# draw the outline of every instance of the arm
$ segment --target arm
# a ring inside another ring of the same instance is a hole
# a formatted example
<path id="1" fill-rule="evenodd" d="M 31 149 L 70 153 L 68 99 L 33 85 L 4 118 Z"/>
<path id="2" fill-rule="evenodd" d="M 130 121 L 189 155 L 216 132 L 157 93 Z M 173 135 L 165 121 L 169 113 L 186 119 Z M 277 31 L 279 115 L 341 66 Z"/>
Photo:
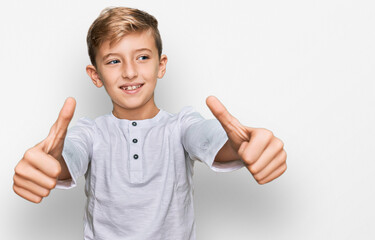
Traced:
<path id="1" fill-rule="evenodd" d="M 214 161 L 217 162 L 225 162 L 232 161 L 240 159 L 240 157 L 236 151 L 231 146 L 229 140 L 228 140 L 219 151 L 216 156 Z"/>
<path id="2" fill-rule="evenodd" d="M 60 161 L 59 159 L 59 162 L 61 166 L 61 172 L 59 176 L 58 175 L 58 180 L 67 180 L 71 179 L 71 176 L 66 163 L 63 157 L 62 156 Z"/>
<path id="3" fill-rule="evenodd" d="M 35 146 L 26 151 L 24 155 L 15 168 L 15 173 L 13 179 L 14 183 L 13 188 L 16 194 L 34 203 L 39 203 L 43 198 L 48 196 L 51 190 L 55 188 L 58 178 L 69 178 L 71 174 L 68 174 L 67 168 L 65 162 L 62 157 L 62 152 L 65 138 L 68 126 L 73 116 L 76 104 L 74 99 L 68 98 L 60 112 L 58 119 L 52 127 L 47 138 Z"/>
<path id="4" fill-rule="evenodd" d="M 274 136 L 272 132 L 266 129 L 260 128 L 253 128 L 242 125 L 238 120 L 229 113 L 225 107 L 221 104 L 219 100 L 214 97 L 208 97 L 206 102 L 213 114 L 219 121 L 224 129 L 228 137 L 228 140 L 218 152 L 215 158 L 215 162 L 223 162 L 241 159 L 247 168 L 259 184 L 267 183 L 277 178 L 286 171 L 286 153 L 284 149 L 284 145 L 282 141 Z"/>

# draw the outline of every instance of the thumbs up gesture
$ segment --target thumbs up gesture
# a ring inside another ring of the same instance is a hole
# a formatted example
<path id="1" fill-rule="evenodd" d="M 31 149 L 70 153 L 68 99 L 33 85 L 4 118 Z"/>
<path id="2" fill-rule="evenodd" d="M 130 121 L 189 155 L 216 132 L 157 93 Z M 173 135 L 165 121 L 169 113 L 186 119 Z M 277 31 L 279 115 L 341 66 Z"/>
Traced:
<path id="1" fill-rule="evenodd" d="M 13 190 L 20 196 L 34 203 L 39 203 L 43 198 L 49 195 L 50 191 L 55 187 L 58 179 L 69 179 L 70 175 L 62 155 L 63 146 L 68 126 L 73 116 L 76 103 L 73 98 L 68 98 L 65 102 L 60 112 L 57 120 L 53 125 L 46 139 L 35 146 L 26 151 L 24 155 L 15 168 Z"/>
<path id="2" fill-rule="evenodd" d="M 242 125 L 236 118 L 231 115 L 220 101 L 215 96 L 211 96 L 206 99 L 207 105 L 213 114 L 219 121 L 226 132 L 228 137 L 228 142 L 232 152 L 236 152 L 238 156 L 244 163 L 247 168 L 259 184 L 264 184 L 269 182 L 280 176 L 286 169 L 286 151 L 283 149 L 284 145 L 282 141 L 274 136 L 272 132 L 266 129 L 260 128 L 253 128 Z M 236 159 L 233 159 L 227 159 L 227 161 Z"/>

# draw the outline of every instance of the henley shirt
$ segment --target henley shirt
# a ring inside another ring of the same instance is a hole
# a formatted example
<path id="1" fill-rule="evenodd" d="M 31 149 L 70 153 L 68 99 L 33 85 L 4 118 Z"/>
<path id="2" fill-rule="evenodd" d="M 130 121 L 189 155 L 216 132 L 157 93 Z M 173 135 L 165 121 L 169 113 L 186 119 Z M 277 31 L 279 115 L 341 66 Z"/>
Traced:
<path id="1" fill-rule="evenodd" d="M 191 107 L 185 107 L 179 114 L 172 114 L 162 110 L 153 118 L 142 120 L 133 120 L 119 119 L 111 113 L 92 120 L 85 118 L 79 119 L 74 127 L 69 128 L 64 144 L 63 155 L 72 178 L 68 181 L 58 181 L 57 187 L 63 189 L 75 187 L 79 177 L 85 176 L 85 192 L 87 200 L 84 218 L 84 240 L 196 240 L 193 201 L 193 169 L 195 161 L 203 162 L 214 171 L 221 172 L 227 172 L 236 170 L 244 166 L 243 162 L 239 160 L 222 163 L 214 162 L 215 157 L 228 138 L 220 123 L 216 119 L 206 120 Z"/>

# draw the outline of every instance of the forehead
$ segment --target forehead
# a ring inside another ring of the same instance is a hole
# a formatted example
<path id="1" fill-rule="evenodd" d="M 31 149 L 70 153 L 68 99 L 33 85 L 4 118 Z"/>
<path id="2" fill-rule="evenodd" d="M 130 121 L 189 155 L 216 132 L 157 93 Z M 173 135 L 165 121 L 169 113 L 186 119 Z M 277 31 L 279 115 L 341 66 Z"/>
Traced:
<path id="1" fill-rule="evenodd" d="M 148 31 L 137 32 L 133 32 L 128 34 L 121 38 L 118 41 L 111 43 L 110 39 L 105 41 L 99 46 L 97 54 L 99 56 L 103 56 L 107 54 L 112 52 L 117 53 L 123 53 L 121 54 L 131 53 L 139 49 L 147 48 L 153 52 L 151 53 L 157 53 L 157 50 L 152 32 L 152 31 L 148 30 Z"/>

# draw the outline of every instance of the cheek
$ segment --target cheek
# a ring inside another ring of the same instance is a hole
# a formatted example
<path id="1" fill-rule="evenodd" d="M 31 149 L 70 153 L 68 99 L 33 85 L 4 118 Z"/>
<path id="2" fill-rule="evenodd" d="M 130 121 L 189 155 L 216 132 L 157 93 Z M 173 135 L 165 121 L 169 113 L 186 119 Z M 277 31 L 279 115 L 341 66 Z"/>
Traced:
<path id="1" fill-rule="evenodd" d="M 120 75 L 121 77 L 121 72 L 118 70 L 114 68 L 108 71 L 104 71 L 99 75 L 101 78 L 103 80 L 110 84 L 110 83 L 115 81 L 115 79 L 119 77 Z"/>
<path id="2" fill-rule="evenodd" d="M 150 66 L 150 67 L 142 69 L 141 72 L 142 76 L 146 79 L 148 80 L 146 81 L 155 81 L 157 78 L 159 69 L 157 68 L 159 67 Z"/>

